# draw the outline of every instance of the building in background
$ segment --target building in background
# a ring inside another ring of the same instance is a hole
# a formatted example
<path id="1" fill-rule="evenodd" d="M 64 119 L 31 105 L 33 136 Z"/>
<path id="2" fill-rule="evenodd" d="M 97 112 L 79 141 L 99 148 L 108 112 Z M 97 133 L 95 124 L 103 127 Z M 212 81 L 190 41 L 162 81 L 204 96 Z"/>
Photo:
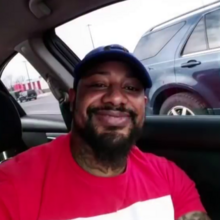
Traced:
<path id="1" fill-rule="evenodd" d="M 17 83 L 13 85 L 14 92 L 15 91 L 25 91 L 30 90 L 32 89 L 37 91 L 39 93 L 37 94 L 49 92 L 49 87 L 45 80 L 41 77 L 40 77 L 37 79 L 29 81 L 25 81 L 21 83 Z"/>

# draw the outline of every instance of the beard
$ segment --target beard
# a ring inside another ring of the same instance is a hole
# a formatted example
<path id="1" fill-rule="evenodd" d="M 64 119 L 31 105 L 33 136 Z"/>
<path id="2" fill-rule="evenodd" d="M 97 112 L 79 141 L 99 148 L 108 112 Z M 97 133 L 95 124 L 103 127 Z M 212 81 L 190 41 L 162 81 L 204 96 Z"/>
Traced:
<path id="1" fill-rule="evenodd" d="M 106 106 L 102 108 L 88 108 L 87 112 L 88 118 L 84 126 L 85 127 L 80 127 L 74 117 L 74 129 L 78 134 L 84 141 L 92 150 L 95 158 L 98 163 L 102 164 L 102 166 L 107 167 L 116 168 L 120 166 L 126 159 L 132 148 L 137 140 L 140 136 L 142 131 L 142 127 L 136 125 L 136 120 L 137 114 L 130 110 L 125 109 L 121 107 L 119 108 L 114 108 L 110 106 Z M 92 119 L 94 115 L 100 110 L 113 110 L 117 111 L 128 112 L 131 118 L 131 125 L 127 135 L 122 134 L 118 132 L 119 128 L 114 126 L 106 127 L 104 131 L 99 133 L 97 128 L 94 124 Z"/>

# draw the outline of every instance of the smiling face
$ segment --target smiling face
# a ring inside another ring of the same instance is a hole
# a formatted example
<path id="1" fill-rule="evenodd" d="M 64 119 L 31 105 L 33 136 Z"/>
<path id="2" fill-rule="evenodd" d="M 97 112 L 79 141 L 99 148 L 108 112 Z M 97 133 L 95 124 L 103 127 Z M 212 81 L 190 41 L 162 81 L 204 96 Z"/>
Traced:
<path id="1" fill-rule="evenodd" d="M 98 151 L 105 151 L 106 149 L 120 151 L 124 146 L 128 150 L 135 142 L 144 122 L 145 114 L 146 99 L 142 83 L 137 79 L 126 64 L 114 61 L 110 62 L 106 62 L 96 66 L 89 70 L 79 82 L 76 93 L 73 89 L 70 92 L 70 96 L 73 103 L 73 108 L 74 128 L 87 143 L 93 148 L 99 148 Z"/>

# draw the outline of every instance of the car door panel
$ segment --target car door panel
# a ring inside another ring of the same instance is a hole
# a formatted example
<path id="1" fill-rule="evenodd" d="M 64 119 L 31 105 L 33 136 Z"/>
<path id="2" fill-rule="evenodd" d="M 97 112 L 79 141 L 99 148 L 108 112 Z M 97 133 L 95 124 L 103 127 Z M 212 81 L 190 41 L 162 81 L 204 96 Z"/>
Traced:
<path id="1" fill-rule="evenodd" d="M 183 84 L 185 82 L 201 95 L 207 100 L 214 105 L 213 108 L 220 108 L 220 58 L 219 60 L 220 54 L 220 50 L 213 52 L 206 52 L 192 55 L 184 56 L 176 60 L 175 65 L 175 70 L 177 83 Z M 198 64 L 187 67 L 187 63 L 188 65 L 197 63 Z"/>
<path id="2" fill-rule="evenodd" d="M 54 139 L 61 135 L 68 133 L 66 126 L 63 120 L 62 115 L 28 115 L 30 116 L 25 116 L 21 118 L 22 128 L 23 132 L 22 136 L 24 141 L 28 148 L 46 143 L 53 140 Z"/>
<path id="3" fill-rule="evenodd" d="M 207 22 L 206 16 L 217 12 L 220 12 L 219 8 L 218 10 L 204 15 L 195 25 L 191 33 L 186 36 L 181 43 L 185 47 L 180 47 L 175 60 L 175 69 L 176 79 L 177 83 L 181 84 L 185 84 L 190 86 L 200 95 L 202 99 L 211 106 L 216 114 L 220 108 L 220 48 L 210 48 L 210 43 L 209 39 L 208 30 L 212 30 L 210 36 L 213 37 L 212 33 L 217 33 L 217 27 L 207 26 Z M 215 35 L 214 38 L 216 40 L 215 44 L 219 39 Z M 218 17 L 217 16 L 213 17 L 216 19 L 220 18 L 220 17 L 217 13 Z M 216 21 L 211 23 L 217 23 Z"/>

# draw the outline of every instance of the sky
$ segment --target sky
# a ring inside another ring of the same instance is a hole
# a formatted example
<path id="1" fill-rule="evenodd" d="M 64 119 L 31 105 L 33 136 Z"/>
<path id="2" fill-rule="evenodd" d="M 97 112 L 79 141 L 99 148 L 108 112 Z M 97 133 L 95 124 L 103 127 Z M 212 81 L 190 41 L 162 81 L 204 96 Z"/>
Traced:
<path id="1" fill-rule="evenodd" d="M 214 0 L 127 0 L 127 1 L 108 6 L 80 17 L 60 26 L 56 30 L 57 35 L 73 50 L 78 57 L 82 59 L 89 51 L 93 49 L 93 45 L 91 39 L 89 29 L 90 29 L 92 37 L 94 43 L 94 47 L 111 44 L 121 44 L 132 52 L 140 38 L 143 34 L 153 26 L 174 17 L 204 5 L 216 1 Z M 39 78 L 39 74 L 22 55 L 16 55 L 11 61 L 5 69 L 2 76 L 3 81 L 7 87 L 13 82 L 27 80 L 28 78 L 28 73 L 31 79 L 35 79 Z"/>

